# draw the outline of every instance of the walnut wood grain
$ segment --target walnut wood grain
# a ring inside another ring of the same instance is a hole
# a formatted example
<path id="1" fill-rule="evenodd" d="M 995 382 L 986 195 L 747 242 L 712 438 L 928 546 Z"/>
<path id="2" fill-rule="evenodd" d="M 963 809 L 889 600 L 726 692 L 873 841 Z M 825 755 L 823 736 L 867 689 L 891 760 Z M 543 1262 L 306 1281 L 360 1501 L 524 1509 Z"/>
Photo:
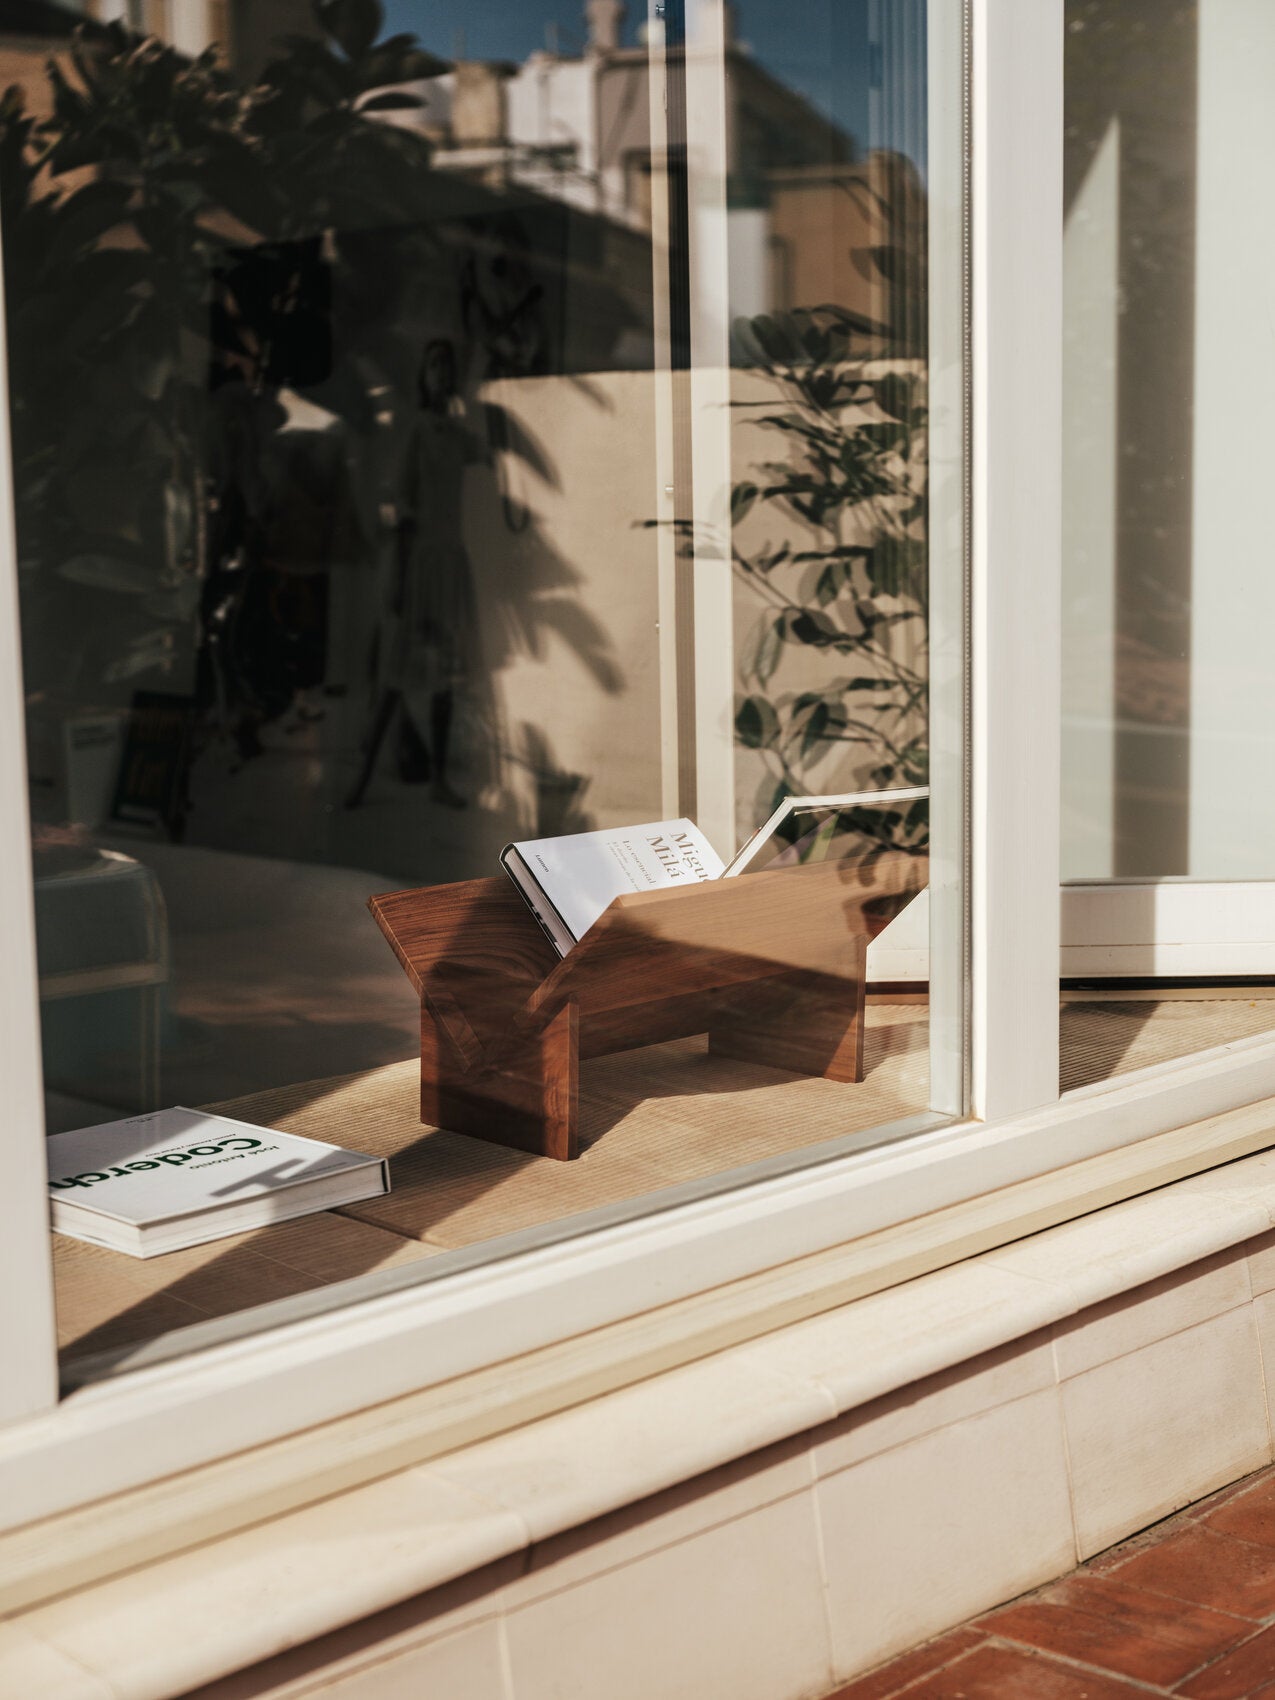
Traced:
<path id="1" fill-rule="evenodd" d="M 735 989 L 722 1000 L 709 1028 L 709 1052 L 752 1063 L 763 1058 L 768 1065 L 793 1072 L 844 1082 L 858 1082 L 864 1078 L 863 1060 L 866 938 L 853 941 L 861 967 L 857 977 L 833 977 L 796 971 Z"/>
<path id="2" fill-rule="evenodd" d="M 841 1080 L 861 1080 L 865 946 L 925 883 L 926 859 L 888 851 L 859 869 L 832 863 L 780 870 L 617 898 L 565 959 L 559 960 L 514 888 L 504 879 L 470 881 L 373 897 L 368 905 L 421 999 L 421 1116 L 425 1122 L 560 1159 L 577 1155 L 579 1059 L 708 1031 L 712 1050 L 781 1068 Z"/>
<path id="3" fill-rule="evenodd" d="M 542 1029 L 511 1042 L 496 1065 L 479 1070 L 468 1069 L 426 1004 L 421 1005 L 421 1119 L 425 1123 L 559 1160 L 573 1159 L 578 1153 L 579 1020 L 575 1006 L 567 1003 Z"/>
<path id="4" fill-rule="evenodd" d="M 560 960 L 509 880 L 503 877 L 458 882 L 373 896 L 368 906 L 419 995 L 425 995 L 425 976 L 439 961 L 457 961 L 475 970 L 488 969 L 498 977 L 519 979 L 536 985 Z"/>
<path id="5" fill-rule="evenodd" d="M 617 898 L 564 960 L 559 961 L 530 995 L 525 1015 L 544 1017 L 569 997 L 587 1013 L 622 1009 L 660 995 L 712 990 L 794 970 L 850 979 L 862 973 L 861 957 L 851 946 L 855 937 L 875 937 L 925 882 L 928 860 L 896 853 L 879 858 L 865 871 L 830 863 L 773 871 Z"/>

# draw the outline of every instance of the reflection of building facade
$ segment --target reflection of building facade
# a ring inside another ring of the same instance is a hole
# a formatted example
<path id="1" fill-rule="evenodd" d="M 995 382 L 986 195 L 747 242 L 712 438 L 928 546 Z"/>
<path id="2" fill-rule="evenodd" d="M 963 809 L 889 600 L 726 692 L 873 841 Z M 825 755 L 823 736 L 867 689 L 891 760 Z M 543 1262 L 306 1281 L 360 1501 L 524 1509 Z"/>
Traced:
<path id="1" fill-rule="evenodd" d="M 752 313 L 834 302 L 873 323 L 898 326 L 898 305 L 867 255 L 898 238 L 898 221 L 923 215 L 923 194 L 914 169 L 900 156 L 861 157 L 855 139 L 762 64 L 735 38 L 730 9 L 722 20 L 727 64 L 725 130 L 720 161 L 728 203 L 733 313 Z M 391 121 L 427 132 L 434 144 L 436 168 L 481 179 L 496 189 L 518 186 L 613 222 L 646 232 L 653 221 L 648 48 L 623 46 L 623 0 L 587 0 L 585 48 L 576 56 L 545 48 L 522 63 L 461 61 L 447 75 L 413 86 L 420 108 L 386 115 Z M 681 48 L 667 50 L 672 70 L 681 62 Z"/>
<path id="2" fill-rule="evenodd" d="M 762 64 L 735 35 L 733 7 L 721 19 L 727 58 L 724 158 L 729 210 L 733 313 L 757 313 L 831 301 L 915 343 L 915 334 L 898 323 L 903 307 L 866 255 L 898 239 L 898 220 L 914 218 L 923 197 L 914 169 L 900 158 L 864 158 L 852 136 Z M 653 213 L 648 46 L 625 46 L 625 0 L 585 0 L 583 51 L 563 52 L 551 25 L 546 46 L 523 60 L 459 60 L 446 75 L 410 86 L 420 107 L 380 114 L 385 121 L 424 131 L 435 145 L 435 168 L 479 180 L 498 193 L 516 187 L 638 231 L 649 230 Z M 254 7 L 249 0 L 80 0 L 84 14 L 100 21 L 119 20 L 193 55 L 217 44 L 239 73 L 250 76 L 266 61 L 280 35 L 315 33 L 309 0 Z M 23 0 L 27 10 L 50 15 L 49 36 L 66 38 L 68 11 L 45 0 Z M 668 50 L 675 66 L 681 49 Z"/>
<path id="3" fill-rule="evenodd" d="M 314 34 L 313 10 L 308 0 L 271 0 L 269 7 L 249 0 L 83 0 L 84 13 L 102 22 L 121 21 L 138 32 L 159 37 L 181 51 L 193 56 L 214 45 L 221 47 L 230 63 L 237 69 L 251 73 L 263 64 L 271 51 L 273 41 L 286 34 Z"/>
<path id="4" fill-rule="evenodd" d="M 404 114 L 402 122 L 422 124 L 436 141 L 440 168 L 487 171 L 502 178 L 536 185 L 552 195 L 644 227 L 650 223 L 649 49 L 623 46 L 623 0 L 589 0 L 585 7 L 587 35 L 582 54 L 572 56 L 548 49 L 535 52 L 523 63 L 467 62 L 420 90 L 427 102 L 420 114 Z M 776 168 L 807 166 L 852 158 L 854 144 L 835 125 L 758 63 L 728 35 L 726 169 L 737 183 L 760 181 Z M 680 59 L 681 50 L 668 50 L 671 62 Z"/>

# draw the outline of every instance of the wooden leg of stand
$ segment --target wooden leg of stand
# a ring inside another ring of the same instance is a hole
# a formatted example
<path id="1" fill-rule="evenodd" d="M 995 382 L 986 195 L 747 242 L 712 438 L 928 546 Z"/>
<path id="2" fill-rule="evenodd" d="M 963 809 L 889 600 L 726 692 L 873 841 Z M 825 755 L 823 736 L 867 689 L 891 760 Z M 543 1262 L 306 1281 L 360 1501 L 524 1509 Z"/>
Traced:
<path id="1" fill-rule="evenodd" d="M 421 1009 L 421 1119 L 425 1123 L 555 1159 L 568 1160 L 578 1155 L 578 1013 L 575 1004 L 566 1004 L 548 1025 L 501 1056 L 500 1066 L 478 1073 L 468 1070 L 446 1034 L 440 1030 L 426 1006 Z"/>
<path id="2" fill-rule="evenodd" d="M 856 941 L 859 971 L 852 980 L 809 973 L 790 973 L 755 983 L 730 998 L 710 1028 L 710 1053 L 838 1081 L 855 1082 L 863 1080 L 864 991 L 866 940 Z"/>

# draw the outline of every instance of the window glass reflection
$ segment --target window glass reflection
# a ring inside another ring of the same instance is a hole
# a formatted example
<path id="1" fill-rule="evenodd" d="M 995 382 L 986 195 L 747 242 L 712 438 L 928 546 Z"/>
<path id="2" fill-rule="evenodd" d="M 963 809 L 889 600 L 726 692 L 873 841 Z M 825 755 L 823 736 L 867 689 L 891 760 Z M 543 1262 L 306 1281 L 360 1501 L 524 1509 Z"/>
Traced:
<path id="1" fill-rule="evenodd" d="M 204 1105 L 388 1158 L 390 1195 L 156 1260 L 153 1291 L 101 1279 L 100 1249 L 57 1237 L 60 1326 L 77 1360 L 275 1296 L 529 1230 L 565 1235 L 583 1213 L 646 1208 L 647 1195 L 902 1134 L 962 1106 L 958 1022 L 935 1024 L 953 1066 L 931 1100 L 928 919 L 915 904 L 905 938 L 875 938 L 929 876 L 929 177 L 925 8 L 920 0 L 674 0 L 650 12 L 612 0 L 90 0 L 0 0 L 0 177 L 45 1073 L 51 1131 L 167 1104 Z M 643 948 L 609 962 L 558 974 L 498 863 L 505 843 L 692 816 L 726 862 L 784 794 L 884 792 L 787 859 L 824 863 L 716 889 Z M 959 991 L 959 928 L 948 927 L 935 976 Z M 948 846 L 947 913 L 959 912 L 959 856 Z M 960 394 L 959 334 L 947 349 L 948 395 Z M 433 987 L 427 1022 L 401 963 Z M 946 440 L 960 482 L 959 405 Z M 959 541 L 945 556 L 959 603 Z"/>

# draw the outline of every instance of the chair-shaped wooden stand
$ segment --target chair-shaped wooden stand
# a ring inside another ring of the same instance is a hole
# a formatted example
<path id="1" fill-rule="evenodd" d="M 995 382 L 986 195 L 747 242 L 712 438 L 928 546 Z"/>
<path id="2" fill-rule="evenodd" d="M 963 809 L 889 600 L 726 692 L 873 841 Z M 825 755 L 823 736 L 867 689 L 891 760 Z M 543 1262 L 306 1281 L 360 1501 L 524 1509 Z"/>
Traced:
<path id="1" fill-rule="evenodd" d="M 421 1121 L 550 1157 L 568 1160 L 578 1153 L 579 1060 L 707 1031 L 712 1052 L 799 1073 L 855 1082 L 863 1076 L 865 946 L 926 882 L 927 861 L 901 852 L 888 852 L 857 868 L 827 862 L 618 897 L 562 961 L 506 878 L 468 881 L 372 897 L 368 905 L 421 998 Z"/>

